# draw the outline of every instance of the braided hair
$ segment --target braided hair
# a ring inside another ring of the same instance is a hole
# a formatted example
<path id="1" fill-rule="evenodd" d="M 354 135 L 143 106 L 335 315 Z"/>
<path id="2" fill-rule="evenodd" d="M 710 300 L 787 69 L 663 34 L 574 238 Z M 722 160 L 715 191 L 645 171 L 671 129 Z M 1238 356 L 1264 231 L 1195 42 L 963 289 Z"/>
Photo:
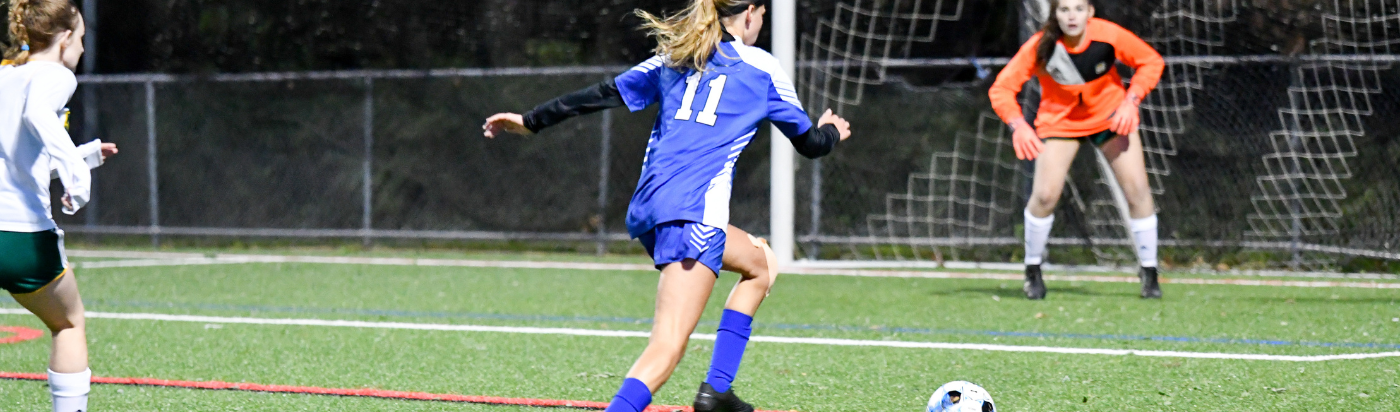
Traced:
<path id="1" fill-rule="evenodd" d="M 53 42 L 60 33 L 76 29 L 80 18 L 79 10 L 72 0 L 11 0 L 7 21 L 10 43 L 4 50 L 4 59 L 16 65 L 22 65 L 28 62 L 32 52 L 45 50 L 53 46 Z"/>

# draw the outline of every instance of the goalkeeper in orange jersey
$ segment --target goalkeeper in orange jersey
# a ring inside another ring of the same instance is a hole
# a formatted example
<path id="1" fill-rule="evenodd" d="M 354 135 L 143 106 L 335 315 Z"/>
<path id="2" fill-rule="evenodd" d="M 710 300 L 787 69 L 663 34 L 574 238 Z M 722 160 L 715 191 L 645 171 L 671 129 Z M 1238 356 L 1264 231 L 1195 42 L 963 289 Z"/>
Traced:
<path id="1" fill-rule="evenodd" d="M 1043 29 L 1028 40 L 998 76 L 989 93 L 994 110 L 1013 130 L 1013 145 L 1019 159 L 1036 161 L 1033 188 L 1025 213 L 1025 255 L 1026 273 L 1025 294 L 1030 299 L 1043 299 L 1046 292 L 1040 269 L 1054 218 L 1053 211 L 1061 195 L 1067 173 L 1081 143 L 1087 141 L 1098 147 L 1108 159 L 1129 205 L 1130 224 L 1140 263 L 1141 297 L 1161 298 L 1156 266 L 1158 222 L 1146 172 L 1142 143 L 1138 131 L 1140 101 L 1156 86 L 1164 69 L 1164 61 L 1154 49 L 1134 34 L 1115 24 L 1095 17 L 1092 0 L 1049 0 L 1051 14 Z M 1043 91 L 1034 127 L 1028 123 L 1015 97 L 1022 87 L 1033 76 L 1039 79 Z M 1134 69 L 1131 86 L 1126 89 L 1115 67 L 1119 61 Z"/>

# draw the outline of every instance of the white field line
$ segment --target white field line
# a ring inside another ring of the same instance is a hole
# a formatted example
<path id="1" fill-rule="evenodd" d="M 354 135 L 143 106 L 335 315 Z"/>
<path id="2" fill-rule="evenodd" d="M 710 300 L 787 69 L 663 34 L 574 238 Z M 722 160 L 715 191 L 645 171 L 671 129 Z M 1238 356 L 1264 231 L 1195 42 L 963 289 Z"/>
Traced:
<path id="1" fill-rule="evenodd" d="M 843 261 L 817 261 L 799 260 L 788 266 L 784 273 L 805 274 L 826 274 L 832 270 L 865 270 L 879 273 L 897 269 L 914 270 L 959 269 L 1019 272 L 1024 265 L 1012 263 L 968 262 L 946 261 L 941 268 L 936 262 Z M 221 264 L 256 263 L 249 260 L 273 259 L 287 257 L 282 255 L 257 255 L 87 250 L 69 250 L 68 254 L 73 257 L 135 259 L 151 260 L 144 263 L 125 266 L 98 265 L 92 267 L 123 267 L 192 264 Z M 1342 273 L 1233 270 L 1214 274 L 1255 277 L 1321 278 L 1356 280 L 1400 280 L 1400 275 L 1368 273 Z M 366 264 L 383 264 L 406 265 L 437 266 L 465 266 L 461 262 L 516 262 L 504 261 L 383 258 L 353 258 L 333 257 L 332 259 L 368 259 Z M 1044 266 L 1048 271 L 1102 273 L 1136 273 L 1125 268 L 1117 267 L 1048 264 Z M 649 265 L 635 264 L 620 270 L 653 270 Z M 311 263 L 347 263 L 344 261 Z M 319 258 L 314 256 L 302 256 L 302 258 Z M 1176 273 L 1194 273 L 1189 271 Z"/>
<path id="2" fill-rule="evenodd" d="M 756 342 L 829 346 L 906 348 L 917 349 L 965 350 L 1086 355 L 1135 356 L 1181 358 L 1299 362 L 1312 362 L 1400 357 L 1400 352 L 1364 353 L 1336 355 L 1304 356 L 1173 351 L 1111 349 L 924 342 L 758 336 L 754 336 L 749 340 Z M 227 317 L 132 313 L 86 312 L 86 318 L 200 323 L 335 327 L 521 334 L 633 338 L 648 338 L 649 332 L 562 328 L 521 327 L 356 321 L 340 320 Z M 15 315 L 29 315 L 27 309 L 0 309 L 0 314 Z M 693 334 L 690 339 L 712 341 L 717 337 L 712 334 Z"/>
<path id="3" fill-rule="evenodd" d="M 234 255 L 209 257 L 188 255 L 177 258 L 158 258 L 87 262 L 79 262 L 79 268 L 86 269 L 133 267 L 207 265 L 261 263 L 299 263 L 410 266 L 545 269 L 611 271 L 655 271 L 650 264 L 621 264 L 569 262 L 509 261 L 445 259 L 388 258 L 265 255 Z M 1016 274 L 878 270 L 832 269 L 817 269 L 797 267 L 782 271 L 786 274 L 867 277 L 922 278 L 931 279 L 968 279 L 1022 281 L 1022 275 Z M 1323 288 L 1400 289 L 1400 283 L 1374 282 L 1300 281 L 1254 279 L 1225 279 L 1169 278 L 1160 280 L 1168 284 L 1255 286 Z M 1139 278 L 1129 276 L 1083 275 L 1047 275 L 1045 280 L 1056 281 L 1114 283 L 1139 283 Z M 70 253 L 70 255 L 81 257 L 99 257 L 93 252 Z M 135 259 L 141 252 L 120 252 Z"/>
<path id="4" fill-rule="evenodd" d="M 201 256 L 195 257 L 165 258 L 87 262 L 81 262 L 78 267 L 86 269 L 130 267 L 206 265 L 225 264 L 270 263 L 353 264 L 358 265 L 412 266 L 507 268 L 538 269 L 564 269 L 606 271 L 655 271 L 654 266 L 643 264 L 619 264 L 571 262 L 506 261 L 447 259 L 336 257 L 316 256 L 251 255 L 219 255 L 214 257 Z M 70 256 L 91 257 L 78 254 L 70 254 Z"/>
<path id="5" fill-rule="evenodd" d="M 71 257 L 98 258 L 131 259 L 176 259 L 206 257 L 208 255 L 197 253 L 179 253 L 157 252 L 123 251 L 83 250 L 66 250 L 67 255 Z"/>
<path id="6" fill-rule="evenodd" d="M 988 270 L 1018 272 L 1023 271 L 1024 265 L 1019 263 L 975 262 L 946 261 L 941 264 L 931 261 L 822 261 L 800 260 L 793 263 L 793 267 L 805 269 L 845 269 L 888 270 L 892 269 L 921 270 L 955 269 L 966 270 Z M 1295 272 L 1276 270 L 1245 270 L 1211 271 L 1188 270 L 1175 273 L 1202 273 L 1233 276 L 1315 278 L 1361 280 L 1400 280 L 1400 275 L 1390 274 L 1366 273 Z M 1090 265 L 1070 265 L 1046 264 L 1042 268 L 1047 271 L 1077 273 L 1117 273 L 1136 274 L 1137 268 Z"/>
<path id="7" fill-rule="evenodd" d="M 1299 281 L 1252 279 L 1221 279 L 1179 278 L 1164 277 L 1159 281 L 1168 284 L 1260 286 L 1318 288 L 1335 288 L 1400 289 L 1400 283 L 1372 282 Z M 935 279 L 981 279 L 1019 281 L 1025 280 L 1022 274 L 965 273 L 913 271 L 861 270 L 833 270 L 794 270 L 795 274 L 867 277 L 930 278 Z M 1086 282 L 1121 283 L 1140 283 L 1138 277 L 1120 276 L 1069 275 L 1044 275 L 1045 279 L 1051 281 Z"/>

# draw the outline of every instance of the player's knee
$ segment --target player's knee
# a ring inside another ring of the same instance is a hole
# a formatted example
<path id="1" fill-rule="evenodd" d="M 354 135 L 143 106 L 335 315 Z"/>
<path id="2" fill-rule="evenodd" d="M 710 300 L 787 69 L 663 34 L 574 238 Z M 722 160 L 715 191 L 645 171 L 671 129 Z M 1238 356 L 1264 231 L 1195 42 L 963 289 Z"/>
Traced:
<path id="1" fill-rule="evenodd" d="M 673 365 L 678 364 L 685 354 L 687 342 L 685 340 L 671 339 L 658 339 L 652 341 L 649 349 L 661 359 Z"/>
<path id="2" fill-rule="evenodd" d="M 681 335 L 673 336 L 658 335 L 654 333 L 648 345 L 657 350 L 666 353 L 676 353 L 683 352 L 688 341 L 688 336 Z"/>
<path id="3" fill-rule="evenodd" d="M 49 319 L 44 322 L 50 331 L 55 334 L 67 330 L 82 330 L 85 326 L 85 320 L 83 316 L 79 315 L 78 316 L 62 317 L 53 319 Z"/>
<path id="4" fill-rule="evenodd" d="M 745 261 L 745 272 L 743 275 L 745 279 L 765 279 L 771 275 L 768 266 L 766 258 L 761 254 L 750 257 Z"/>
<path id="5" fill-rule="evenodd" d="M 1032 207 L 1039 209 L 1053 209 L 1058 202 L 1061 196 L 1061 191 L 1054 191 L 1047 189 L 1038 189 L 1033 191 L 1030 201 Z"/>

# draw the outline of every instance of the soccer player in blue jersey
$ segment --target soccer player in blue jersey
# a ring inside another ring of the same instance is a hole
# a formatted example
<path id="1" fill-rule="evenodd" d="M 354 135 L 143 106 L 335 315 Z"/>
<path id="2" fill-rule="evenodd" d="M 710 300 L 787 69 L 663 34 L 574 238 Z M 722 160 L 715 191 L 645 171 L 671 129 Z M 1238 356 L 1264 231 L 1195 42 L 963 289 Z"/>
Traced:
<path id="1" fill-rule="evenodd" d="M 754 47 L 766 9 L 765 0 L 692 0 L 688 8 L 664 19 L 638 11 L 658 43 L 657 56 L 612 79 L 543 104 L 525 114 L 502 113 L 489 118 L 483 128 L 488 138 L 506 132 L 529 135 L 571 117 L 625 105 L 634 112 L 659 103 L 659 115 L 648 143 L 641 177 L 628 209 L 627 226 L 630 234 L 641 241 L 661 272 L 653 327 L 647 348 L 633 366 L 606 412 L 642 412 L 677 366 L 715 284 L 718 271 L 731 261 L 725 247 L 750 242 L 746 239 L 729 239 L 728 219 L 734 165 L 764 119 L 772 121 L 805 157 L 822 157 L 850 135 L 849 123 L 827 110 L 815 127 L 797 99 L 794 87 L 773 56 Z M 731 387 L 749 335 L 752 318 L 772 281 L 744 278 L 731 294 L 719 327 L 711 369 L 695 400 L 695 411 L 753 411 L 752 407 L 738 398 Z M 743 247 L 733 260 L 752 256 L 761 248 Z"/>

